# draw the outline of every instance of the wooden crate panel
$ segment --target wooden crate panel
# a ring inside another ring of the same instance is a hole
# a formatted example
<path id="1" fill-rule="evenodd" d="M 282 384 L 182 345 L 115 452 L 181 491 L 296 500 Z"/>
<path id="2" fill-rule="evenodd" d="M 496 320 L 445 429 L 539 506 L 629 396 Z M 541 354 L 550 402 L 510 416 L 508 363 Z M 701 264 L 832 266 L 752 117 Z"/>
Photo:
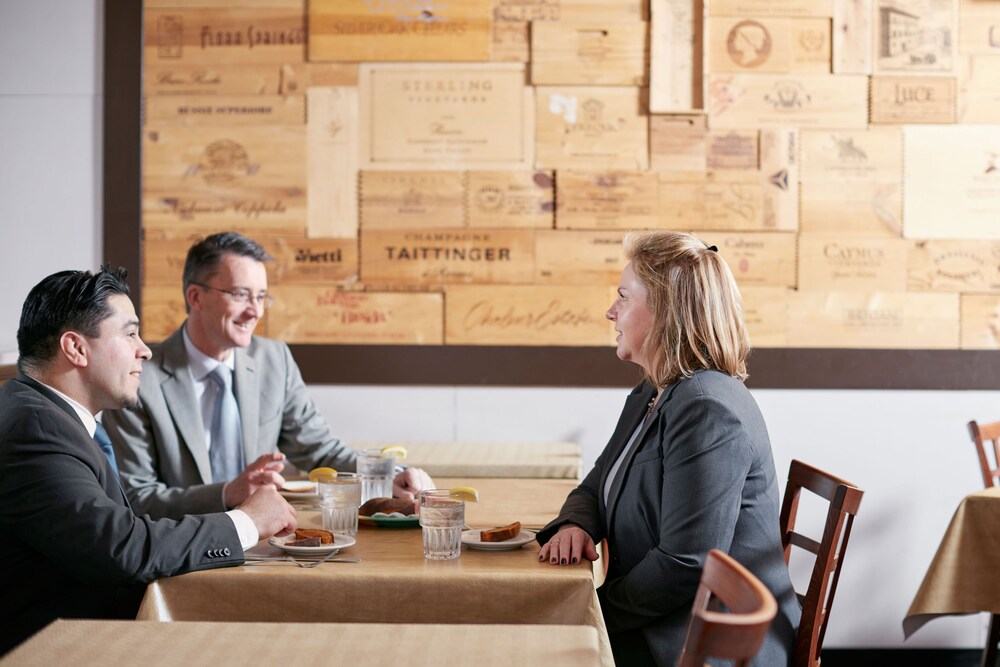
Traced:
<path id="1" fill-rule="evenodd" d="M 269 335 L 290 343 L 315 344 L 357 344 L 434 345 L 443 343 L 443 296 L 438 293 L 389 293 L 345 291 L 329 286 L 283 286 L 275 291 L 276 301 L 270 312 Z"/>
<path id="2" fill-rule="evenodd" d="M 873 69 L 873 47 L 872 36 L 874 17 L 874 0 L 839 0 L 835 3 L 832 34 L 832 71 L 836 74 L 871 74 Z"/>
<path id="3" fill-rule="evenodd" d="M 554 173 L 550 171 L 486 172 L 471 171 L 466 174 L 465 220 L 468 227 L 529 228 L 539 228 L 552 229 L 554 222 L 555 198 Z"/>
<path id="4" fill-rule="evenodd" d="M 310 238 L 289 236 L 276 237 L 271 244 L 274 248 L 268 248 L 269 253 L 274 257 L 276 265 L 273 282 L 278 285 L 321 284 L 328 285 L 340 282 L 358 280 L 358 239 Z"/>
<path id="5" fill-rule="evenodd" d="M 527 17 L 524 20 L 600 21 L 610 23 L 648 20 L 645 0 L 496 0 L 498 6 L 505 6 L 507 12 L 519 5 L 524 9 L 520 11 L 531 11 L 538 6 L 555 7 L 556 13 L 547 12 L 541 16 Z"/>
<path id="6" fill-rule="evenodd" d="M 984 55 L 993 54 L 1000 55 L 1000 14 L 994 0 L 959 0 L 959 36 L 958 49 L 959 53 L 969 55 Z"/>
<path id="7" fill-rule="evenodd" d="M 904 130 L 904 237 L 918 239 L 1000 239 L 1000 156 L 1000 125 L 927 126 L 907 126 Z"/>
<path id="8" fill-rule="evenodd" d="M 740 286 L 753 286 L 796 287 L 797 246 L 795 234 L 780 232 L 752 232 L 740 233 L 707 231 L 696 234 L 707 244 L 716 246 L 718 251 L 727 263 Z"/>
<path id="9" fill-rule="evenodd" d="M 588 172 L 560 171 L 557 176 L 557 194 L 556 227 L 560 229 L 621 229 L 654 228 L 659 226 L 658 204 L 659 200 L 657 176 L 655 172 Z"/>
<path id="10" fill-rule="evenodd" d="M 304 94 L 310 87 L 354 87 L 358 86 L 359 69 L 357 63 L 310 63 L 296 63 L 283 65 L 280 69 L 281 78 L 280 83 L 280 91 L 282 95 Z"/>
<path id="11" fill-rule="evenodd" d="M 586 169 L 596 163 L 608 169 L 623 170 L 646 170 L 649 165 L 646 105 L 640 90 L 633 88 L 595 87 L 556 87 L 540 86 L 535 89 L 537 134 L 536 141 L 536 168 L 549 169 Z"/>
<path id="12" fill-rule="evenodd" d="M 385 5 L 367 0 L 308 0 L 309 14 L 309 61 L 485 61 L 489 58 L 491 0 L 467 0 L 451 3 L 393 3 Z"/>
<path id="13" fill-rule="evenodd" d="M 301 96 L 255 95 L 162 95 L 143 97 L 144 124 L 156 126 L 177 125 L 195 126 L 214 125 L 292 125 L 305 123 L 305 98 Z"/>
<path id="14" fill-rule="evenodd" d="M 728 169 L 756 171 L 759 167 L 759 133 L 755 130 L 717 130 L 708 132 L 707 139 L 706 162 L 709 170 L 724 170 Z"/>
<path id="15" fill-rule="evenodd" d="M 358 135 L 358 96 L 356 88 L 347 86 L 308 88 L 308 134 L 307 157 L 308 173 L 307 232 L 310 237 L 324 237 L 356 239 L 359 222 L 358 186 L 359 172 L 357 149 Z"/>
<path id="16" fill-rule="evenodd" d="M 775 231 L 794 231 L 799 229 L 799 181 L 800 177 L 799 156 L 799 131 L 793 128 L 763 129 L 760 134 L 760 182 L 762 190 L 762 220 L 764 229 Z"/>
<path id="17" fill-rule="evenodd" d="M 303 62 L 305 54 L 305 15 L 302 4 L 294 7 L 278 8 L 237 9 L 225 8 L 191 8 L 147 9 L 144 13 L 144 39 L 143 58 L 144 66 L 278 64 Z"/>
<path id="18" fill-rule="evenodd" d="M 555 21 L 561 19 L 561 0 L 494 0 L 492 14 L 494 22 L 512 22 Z"/>
<path id="19" fill-rule="evenodd" d="M 787 334 L 788 304 L 789 296 L 792 292 L 788 288 L 774 287 L 741 286 L 740 291 L 743 302 L 744 319 L 749 333 L 752 348 L 778 348 L 786 346 Z"/>
<path id="20" fill-rule="evenodd" d="M 626 260 L 622 243 L 625 232 L 587 231 L 537 231 L 536 236 L 536 274 L 535 283 L 578 285 L 616 285 L 626 264 Z"/>
<path id="21" fill-rule="evenodd" d="M 445 289 L 445 341 L 451 345 L 552 345 L 567 346 L 608 345 L 614 342 L 614 329 L 603 315 L 614 299 L 614 287 L 550 286 L 537 285 L 533 286 L 450 286 Z"/>
<path id="22" fill-rule="evenodd" d="M 1000 298 L 996 295 L 964 294 L 960 296 L 961 302 L 961 339 L 960 344 L 962 349 L 1000 349 Z"/>
<path id="23" fill-rule="evenodd" d="M 702 172 L 706 171 L 707 140 L 706 117 L 702 114 L 678 114 L 674 115 L 649 115 L 649 136 L 650 168 L 657 171 L 685 171 Z"/>
<path id="24" fill-rule="evenodd" d="M 876 182 L 902 184 L 903 138 L 901 127 L 883 127 L 864 130 L 802 130 L 801 135 L 801 182 L 825 183 L 830 188 L 835 184 Z"/>
<path id="25" fill-rule="evenodd" d="M 143 67 L 143 91 L 147 95 L 275 95 L 281 93 L 281 68 L 275 65 L 263 65 L 258 67 L 229 65 L 161 65 Z"/>
<path id="26" fill-rule="evenodd" d="M 534 230 L 472 230 L 424 229 L 419 231 L 363 230 L 361 234 L 361 279 L 367 283 L 434 285 L 464 283 L 484 284 L 489 283 L 530 283 L 535 273 L 534 250 Z"/>
<path id="27" fill-rule="evenodd" d="M 579 85 L 646 86 L 646 61 L 648 24 L 644 22 L 624 23 L 558 21 L 558 22 L 536 22 L 531 29 L 531 82 L 536 85 Z"/>
<path id="28" fill-rule="evenodd" d="M 899 182 L 856 182 L 845 188 L 843 181 L 802 181 L 801 188 L 800 230 L 804 233 L 816 234 L 829 233 L 842 233 L 848 237 L 872 236 L 888 238 L 899 238 L 902 233 L 902 192 Z"/>
<path id="29" fill-rule="evenodd" d="M 959 59 L 958 98 L 957 123 L 995 123 L 1000 117 L 1000 55 L 965 56 Z M 997 30 L 997 39 L 1000 40 L 1000 26 Z"/>
<path id="30" fill-rule="evenodd" d="M 799 259 L 798 288 L 803 291 L 868 292 L 881 290 L 898 292 L 907 291 L 907 241 L 899 239 L 852 237 L 847 234 L 810 234 L 804 233 L 799 236 Z"/>
<path id="31" fill-rule="evenodd" d="M 954 65 L 956 14 L 957 5 L 954 0 L 923 0 L 919 3 L 905 4 L 890 0 L 876 0 L 874 40 L 876 73 L 888 74 L 903 73 L 931 73 L 942 74 L 950 72 Z"/>
<path id="32" fill-rule="evenodd" d="M 669 176 L 669 172 L 664 172 L 659 183 L 660 211 L 660 227 L 675 230 L 725 230 L 758 231 L 764 229 L 762 188 L 755 175 L 752 182 L 729 181 L 678 182 L 662 179 Z"/>
<path id="33" fill-rule="evenodd" d="M 918 240 L 909 243 L 907 261 L 907 288 L 911 291 L 991 292 L 1000 292 L 1000 240 Z"/>
<path id="34" fill-rule="evenodd" d="M 710 74 L 708 78 L 709 102 L 709 127 L 714 128 L 744 128 L 751 127 L 778 128 L 787 126 L 812 127 L 861 128 L 867 127 L 868 113 L 864 103 L 868 90 L 868 77 L 860 75 L 820 75 Z"/>
<path id="35" fill-rule="evenodd" d="M 957 294 L 885 292 L 858 293 L 844 292 L 812 292 L 800 291 L 790 296 L 787 346 L 792 347 L 878 348 L 899 349 L 940 349 L 957 348 L 959 341 L 959 302 Z"/>
<path id="36" fill-rule="evenodd" d="M 393 172 L 363 171 L 361 175 L 360 198 L 361 229 L 423 229 L 429 227 L 465 227 L 465 181 L 463 172 Z"/>
<path id="37" fill-rule="evenodd" d="M 520 21 L 494 20 L 491 25 L 491 31 L 489 61 L 494 62 L 514 62 L 527 63 L 530 59 L 530 21 Z"/>
<path id="38" fill-rule="evenodd" d="M 703 76 L 704 72 L 704 0 L 650 0 L 650 15 L 649 105 L 652 112 L 685 112 L 704 108 Z"/>
<path id="39" fill-rule="evenodd" d="M 708 69 L 713 72 L 731 72 L 788 73 L 792 72 L 827 73 L 831 72 L 831 22 L 829 18 L 742 17 L 711 17 L 708 22 Z"/>
<path id="40" fill-rule="evenodd" d="M 533 165 L 533 119 L 532 90 L 525 86 L 524 65 L 512 63 L 450 65 L 434 64 L 363 64 L 360 69 L 361 131 L 360 162 L 362 169 L 531 169 Z"/>
<path id="41" fill-rule="evenodd" d="M 186 320 L 185 300 L 180 280 L 174 286 L 164 286 L 144 285 L 142 290 L 141 299 L 142 305 L 141 309 L 140 336 L 146 344 L 163 341 L 178 329 Z M 258 323 L 257 332 L 261 333 L 261 323 Z"/>
<path id="42" fill-rule="evenodd" d="M 144 0 L 144 8 L 217 8 L 226 4 L 225 0 Z M 303 0 L 240 0 L 240 6 L 244 7 L 265 8 L 286 8 L 301 9 Z"/>
<path id="43" fill-rule="evenodd" d="M 952 77 L 929 77 L 918 76 L 894 77 L 874 76 L 871 85 L 871 105 L 870 118 L 872 123 L 954 123 L 956 119 L 956 79 Z"/>
<path id="44" fill-rule="evenodd" d="M 251 238 L 261 244 L 271 257 L 276 257 L 278 249 L 277 239 L 287 232 L 277 229 L 235 227 L 226 225 L 217 225 L 194 229 L 186 229 L 182 227 L 144 227 L 142 233 L 142 273 L 144 286 L 161 287 L 176 289 L 180 295 L 182 288 L 183 269 L 189 248 L 209 235 L 226 231 L 235 231 Z M 274 283 L 277 278 L 277 265 L 273 261 L 265 264 L 269 282 Z"/>
<path id="45" fill-rule="evenodd" d="M 709 11 L 712 16 L 738 16 L 747 15 L 770 16 L 802 16 L 829 17 L 833 16 L 835 0 L 712 0 L 709 5 Z"/>
<path id="46" fill-rule="evenodd" d="M 256 126 L 182 127 L 176 126 L 145 130 L 143 134 L 143 222 L 145 226 L 162 227 L 178 226 L 196 229 L 223 226 L 258 228 L 304 228 L 306 214 L 305 187 L 305 126 Z"/>

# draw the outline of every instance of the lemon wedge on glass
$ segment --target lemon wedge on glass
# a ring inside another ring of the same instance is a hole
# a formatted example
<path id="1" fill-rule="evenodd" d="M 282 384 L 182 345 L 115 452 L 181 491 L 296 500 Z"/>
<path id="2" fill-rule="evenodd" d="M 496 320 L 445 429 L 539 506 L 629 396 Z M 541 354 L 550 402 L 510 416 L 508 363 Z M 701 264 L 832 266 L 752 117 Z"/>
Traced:
<path id="1" fill-rule="evenodd" d="M 478 502 L 479 496 L 477 489 L 467 486 L 457 486 L 449 489 L 449 493 L 450 497 L 462 500 L 468 502 Z"/>
<path id="2" fill-rule="evenodd" d="M 319 467 L 310 471 L 308 475 L 310 482 L 316 483 L 321 477 L 328 476 L 334 476 L 338 473 L 336 470 L 328 467 Z"/>
<path id="3" fill-rule="evenodd" d="M 397 445 L 392 445 L 381 448 L 381 454 L 382 458 L 391 458 L 393 457 L 402 459 L 407 457 L 407 451 L 404 447 Z"/>

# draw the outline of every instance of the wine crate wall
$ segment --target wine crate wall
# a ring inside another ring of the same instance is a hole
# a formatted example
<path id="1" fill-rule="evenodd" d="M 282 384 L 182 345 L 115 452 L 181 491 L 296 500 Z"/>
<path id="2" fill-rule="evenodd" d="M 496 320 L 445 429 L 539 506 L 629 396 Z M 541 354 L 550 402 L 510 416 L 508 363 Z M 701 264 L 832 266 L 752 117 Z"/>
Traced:
<path id="1" fill-rule="evenodd" d="M 268 271 L 275 302 L 259 329 L 288 342 L 449 345 L 611 345 L 613 332 L 603 318 L 624 262 L 620 242 L 628 229 L 691 230 L 726 258 L 741 287 L 753 343 L 759 347 L 907 348 L 1000 348 L 1000 0 L 383 0 L 146 0 L 145 5 L 143 139 L 143 309 L 145 334 L 156 341 L 184 321 L 180 279 L 185 250 L 195 239 L 219 230 L 236 229 L 260 241 L 277 260 Z"/>

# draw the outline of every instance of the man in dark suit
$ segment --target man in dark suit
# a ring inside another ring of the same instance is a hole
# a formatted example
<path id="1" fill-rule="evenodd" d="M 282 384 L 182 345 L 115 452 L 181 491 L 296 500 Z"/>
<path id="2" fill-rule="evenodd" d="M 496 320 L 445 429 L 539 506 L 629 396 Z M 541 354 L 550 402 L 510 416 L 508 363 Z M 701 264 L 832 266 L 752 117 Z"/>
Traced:
<path id="1" fill-rule="evenodd" d="M 236 511 L 158 521 L 134 515 L 120 485 L 109 441 L 95 417 L 103 410 L 136 403 L 143 363 L 151 354 L 140 338 L 136 314 L 129 297 L 124 270 L 104 268 L 100 272 L 67 271 L 51 275 L 32 289 L 23 306 L 18 332 L 20 376 L 0 387 L 0 532 L 5 540 L 0 555 L 0 654 L 59 617 L 134 618 L 145 583 L 155 578 L 243 563 L 245 550 L 261 537 L 286 533 L 295 527 L 295 511 L 270 487 L 259 489 Z"/>
<path id="2" fill-rule="evenodd" d="M 185 514 L 219 511 L 235 506 L 261 485 L 285 483 L 280 473 L 286 460 L 303 471 L 325 465 L 341 471 L 355 471 L 357 452 L 333 434 L 308 393 L 302 375 L 286 344 L 253 334 L 270 300 L 265 262 L 272 259 L 258 243 L 232 231 L 211 235 L 189 248 L 183 275 L 187 322 L 155 349 L 141 381 L 138 404 L 131 409 L 109 412 L 103 417 L 121 466 L 123 483 L 133 507 L 152 516 L 176 518 Z M 398 469 L 393 486 L 394 496 L 410 499 L 422 489 L 433 488 L 433 480 L 419 468 Z M 225 439 L 216 429 L 223 400 L 233 399 L 234 423 Z M 222 386 L 218 372 L 231 381 Z"/>

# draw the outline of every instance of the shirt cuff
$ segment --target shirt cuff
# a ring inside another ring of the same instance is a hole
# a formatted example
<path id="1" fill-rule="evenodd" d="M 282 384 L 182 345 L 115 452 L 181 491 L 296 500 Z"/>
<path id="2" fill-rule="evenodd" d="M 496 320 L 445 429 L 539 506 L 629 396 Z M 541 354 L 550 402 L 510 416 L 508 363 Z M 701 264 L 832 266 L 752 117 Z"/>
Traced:
<path id="1" fill-rule="evenodd" d="M 254 523 L 244 511 L 237 509 L 233 509 L 224 513 L 231 518 L 237 531 L 241 545 L 244 551 L 256 545 L 259 540 L 259 533 Z"/>

